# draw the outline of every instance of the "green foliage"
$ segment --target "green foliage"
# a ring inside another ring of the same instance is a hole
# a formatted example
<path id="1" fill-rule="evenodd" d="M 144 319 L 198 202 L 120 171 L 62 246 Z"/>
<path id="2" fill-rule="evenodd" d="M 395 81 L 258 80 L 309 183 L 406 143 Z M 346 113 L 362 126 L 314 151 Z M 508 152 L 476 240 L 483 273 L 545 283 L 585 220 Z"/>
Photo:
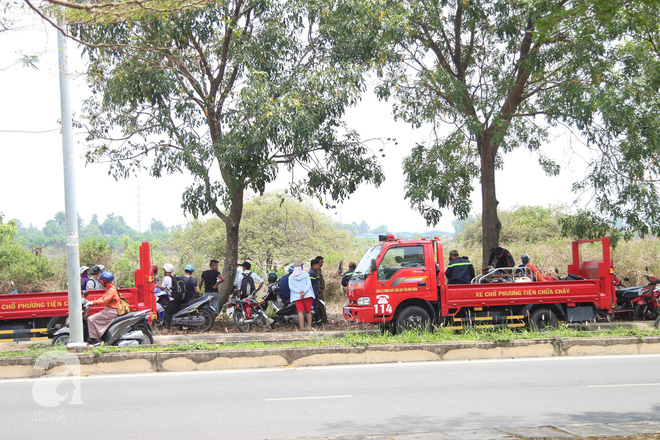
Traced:
<path id="1" fill-rule="evenodd" d="M 107 267 L 110 267 L 112 254 L 112 248 L 107 240 L 95 237 L 93 238 L 86 238 L 80 241 L 79 250 L 79 260 L 82 265 L 86 265 L 90 267 L 94 265 L 101 264 Z"/>
<path id="2" fill-rule="evenodd" d="M 660 202 L 660 197 L 656 184 L 659 178 L 660 145 L 660 25 L 657 18 L 660 13 L 660 2 L 648 0 L 615 3 L 602 1 L 576 3 L 597 18 L 599 25 L 606 29 L 608 37 L 616 41 L 582 73 L 594 79 L 592 83 L 575 94 L 569 103 L 567 115 L 571 118 L 587 113 L 592 121 L 577 126 L 587 139 L 589 148 L 589 170 L 584 179 L 574 184 L 574 191 L 589 195 L 591 202 L 586 212 L 580 212 L 576 217 L 565 222 L 565 228 L 575 235 L 586 238 L 594 233 L 588 226 L 591 221 L 601 229 L 623 227 L 623 235 L 629 237 L 635 232 L 640 235 L 649 234 L 660 236 L 660 220 L 656 208 Z M 600 69 L 599 65 L 607 65 L 607 70 Z"/>
<path id="3" fill-rule="evenodd" d="M 324 255 L 326 279 L 335 269 L 341 259 L 355 258 L 358 254 L 349 235 L 337 229 L 331 219 L 317 211 L 313 206 L 281 193 L 267 193 L 255 197 L 245 203 L 243 213 L 244 218 L 239 233 L 239 256 L 241 261 L 246 260 L 251 261 L 254 271 L 263 275 L 271 271 L 278 271 L 282 276 L 286 267 L 298 257 L 306 263 L 317 255 Z M 193 264 L 197 267 L 206 267 L 211 258 L 219 259 L 225 244 L 224 225 L 219 219 L 194 220 L 181 230 L 175 232 L 170 240 L 163 245 L 171 256 L 179 257 L 178 261 L 169 261 L 176 265 Z"/>
<path id="4" fill-rule="evenodd" d="M 39 288 L 44 279 L 54 275 L 52 262 L 47 258 L 39 256 L 32 252 L 25 250 L 23 246 L 17 239 L 17 224 L 16 220 L 10 220 L 4 224 L 4 214 L 0 213 L 0 293 L 7 293 L 11 290 L 10 285 L 10 281 L 14 281 L 20 292 L 27 292 L 34 291 Z"/>

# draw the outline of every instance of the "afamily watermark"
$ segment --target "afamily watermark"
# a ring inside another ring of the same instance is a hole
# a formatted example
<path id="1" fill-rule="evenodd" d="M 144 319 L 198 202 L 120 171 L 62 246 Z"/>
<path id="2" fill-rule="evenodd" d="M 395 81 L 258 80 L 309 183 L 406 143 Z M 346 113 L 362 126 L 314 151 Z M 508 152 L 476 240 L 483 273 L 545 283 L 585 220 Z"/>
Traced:
<path id="1" fill-rule="evenodd" d="M 35 380 L 32 389 L 32 395 L 36 403 L 45 408 L 51 408 L 68 405 L 82 405 L 80 371 L 80 363 L 78 357 L 71 353 L 53 350 L 42 354 L 35 360 L 34 369 L 48 370 L 52 368 L 56 368 L 63 371 L 52 372 Z M 61 410 L 59 415 L 63 414 Z"/>
<path id="2" fill-rule="evenodd" d="M 39 410 L 38 412 L 33 413 L 32 420 L 34 422 L 51 422 L 64 424 L 69 423 L 78 423 L 83 422 L 84 418 L 83 413 L 79 412 L 67 412 L 62 410 L 51 412 Z"/>

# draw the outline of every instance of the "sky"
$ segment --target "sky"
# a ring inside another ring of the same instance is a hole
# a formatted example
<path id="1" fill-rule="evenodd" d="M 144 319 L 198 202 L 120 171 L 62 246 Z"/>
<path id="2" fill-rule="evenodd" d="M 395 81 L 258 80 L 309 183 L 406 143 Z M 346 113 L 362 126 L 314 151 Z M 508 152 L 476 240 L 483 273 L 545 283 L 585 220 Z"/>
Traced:
<path id="1" fill-rule="evenodd" d="M 0 33 L 0 195 L 0 213 L 4 213 L 5 219 L 16 218 L 26 225 L 41 227 L 59 211 L 64 211 L 64 176 L 62 158 L 62 140 L 58 124 L 61 117 L 57 43 L 55 29 L 33 17 L 24 22 L 21 29 Z M 405 180 L 401 164 L 416 143 L 428 143 L 430 136 L 429 128 L 414 129 L 404 122 L 393 120 L 390 103 L 380 101 L 369 91 L 358 106 L 347 110 L 345 121 L 360 133 L 363 139 L 396 137 L 398 146 L 390 142 L 385 145 L 385 157 L 381 161 L 386 179 L 380 188 L 365 184 L 345 202 L 332 210 L 320 209 L 337 221 L 346 223 L 366 221 L 372 228 L 385 223 L 391 231 L 427 231 L 433 229 L 452 231 L 453 216 L 446 210 L 438 225 L 428 225 L 420 214 L 410 208 L 404 196 Z M 107 164 L 86 165 L 82 156 L 86 148 L 84 133 L 74 128 L 74 141 L 78 212 L 86 223 L 97 213 L 101 221 L 110 213 L 121 215 L 133 229 L 146 230 L 153 217 L 168 226 L 183 224 L 191 218 L 172 206 L 176 207 L 189 177 L 185 175 L 166 176 L 156 179 L 145 173 L 118 182 L 109 176 Z M 572 204 L 571 184 L 584 175 L 584 160 L 572 152 L 580 143 L 567 133 L 557 132 L 543 151 L 561 165 L 560 177 L 546 177 L 535 156 L 526 150 L 519 149 L 505 156 L 504 169 L 497 172 L 496 185 L 500 210 L 522 205 Z M 84 60 L 76 43 L 69 41 L 71 104 L 75 114 L 80 114 L 82 101 L 90 95 L 83 76 Z M 13 64 L 23 54 L 34 54 L 39 56 L 38 70 Z M 267 191 L 283 190 L 291 179 L 291 174 L 283 169 L 277 181 L 266 187 Z M 481 212 L 481 195 L 476 182 L 472 200 L 472 215 Z M 382 146 L 376 142 L 369 145 L 376 151 Z"/>

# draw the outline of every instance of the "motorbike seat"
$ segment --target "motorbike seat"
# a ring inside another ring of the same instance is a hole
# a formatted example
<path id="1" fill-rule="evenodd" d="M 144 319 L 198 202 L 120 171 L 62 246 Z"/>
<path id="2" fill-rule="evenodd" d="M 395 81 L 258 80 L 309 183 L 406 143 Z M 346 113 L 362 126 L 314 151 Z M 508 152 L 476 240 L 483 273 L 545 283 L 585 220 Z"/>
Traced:
<path id="1" fill-rule="evenodd" d="M 617 289 L 616 292 L 616 296 L 618 300 L 623 301 L 630 301 L 638 296 L 640 291 L 640 287 L 629 287 L 631 288 Z"/>
<path id="2" fill-rule="evenodd" d="M 231 304 L 238 305 L 249 305 L 249 302 L 245 300 L 236 299 L 231 301 Z"/>
<path id="3" fill-rule="evenodd" d="M 111 325 L 122 321 L 133 317 L 137 314 L 142 312 L 130 312 L 123 315 L 119 316 L 118 316 L 112 321 Z"/>

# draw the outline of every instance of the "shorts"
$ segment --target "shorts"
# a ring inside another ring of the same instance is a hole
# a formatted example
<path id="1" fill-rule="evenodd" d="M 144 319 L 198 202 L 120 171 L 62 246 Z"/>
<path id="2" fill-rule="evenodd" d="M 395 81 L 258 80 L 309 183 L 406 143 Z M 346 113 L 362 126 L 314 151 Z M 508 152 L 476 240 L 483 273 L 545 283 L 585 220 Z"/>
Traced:
<path id="1" fill-rule="evenodd" d="M 295 301 L 296 308 L 298 312 L 311 312 L 313 302 L 313 298 L 309 297 L 305 298 Z"/>

